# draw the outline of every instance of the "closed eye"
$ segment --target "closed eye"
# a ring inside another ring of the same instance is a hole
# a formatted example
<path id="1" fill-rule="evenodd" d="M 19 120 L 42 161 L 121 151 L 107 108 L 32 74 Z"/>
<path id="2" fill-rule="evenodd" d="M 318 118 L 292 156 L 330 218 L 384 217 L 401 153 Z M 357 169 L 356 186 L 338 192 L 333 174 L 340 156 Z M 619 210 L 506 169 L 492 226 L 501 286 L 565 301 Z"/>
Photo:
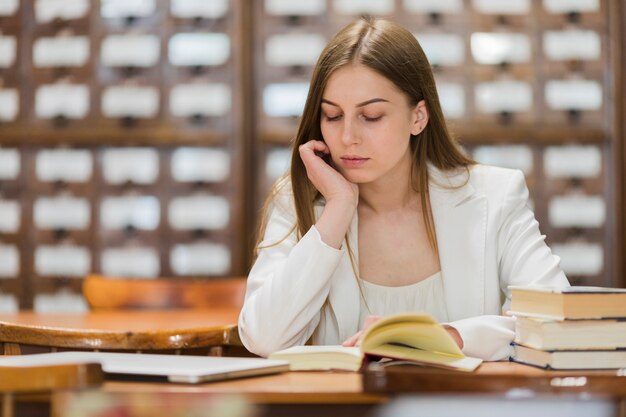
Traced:
<path id="1" fill-rule="evenodd" d="M 381 115 L 382 116 L 372 117 L 363 116 L 365 120 L 365 121 L 370 122 L 375 122 L 380 120 L 383 116 Z"/>
<path id="2" fill-rule="evenodd" d="M 326 116 L 328 115 L 324 116 L 326 121 L 331 122 L 337 121 L 341 119 L 342 115 L 332 116 Z"/>

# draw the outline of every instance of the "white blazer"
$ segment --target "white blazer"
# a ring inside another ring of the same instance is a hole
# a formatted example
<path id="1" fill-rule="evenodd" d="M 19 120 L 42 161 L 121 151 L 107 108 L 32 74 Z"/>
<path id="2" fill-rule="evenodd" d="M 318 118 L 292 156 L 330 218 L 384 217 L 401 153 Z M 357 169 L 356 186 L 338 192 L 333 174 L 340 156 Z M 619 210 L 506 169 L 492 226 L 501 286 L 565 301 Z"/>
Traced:
<path id="1" fill-rule="evenodd" d="M 538 285 L 569 286 L 568 281 L 559 266 L 559 258 L 552 254 L 539 230 L 538 223 L 528 205 L 528 191 L 521 171 L 478 165 L 471 167 L 468 181 L 465 169 L 458 172 L 442 172 L 429 164 L 429 193 L 438 246 L 446 305 L 450 322 L 463 337 L 465 355 L 491 360 L 501 360 L 509 357 L 514 333 L 514 318 L 500 315 L 510 307 L 509 285 Z M 288 183 L 277 196 L 270 212 L 262 249 L 249 275 L 245 300 L 238 322 L 241 340 L 248 350 L 262 356 L 295 345 L 304 345 L 311 337 L 314 344 L 339 344 L 359 330 L 360 290 L 344 243 L 340 251 L 325 244 L 314 225 L 298 242 L 294 228 L 295 214 L 291 189 Z M 355 259 L 358 266 L 358 218 L 355 214 L 348 233 Z M 321 201 L 316 207 L 317 217 L 321 214 L 324 205 Z"/>

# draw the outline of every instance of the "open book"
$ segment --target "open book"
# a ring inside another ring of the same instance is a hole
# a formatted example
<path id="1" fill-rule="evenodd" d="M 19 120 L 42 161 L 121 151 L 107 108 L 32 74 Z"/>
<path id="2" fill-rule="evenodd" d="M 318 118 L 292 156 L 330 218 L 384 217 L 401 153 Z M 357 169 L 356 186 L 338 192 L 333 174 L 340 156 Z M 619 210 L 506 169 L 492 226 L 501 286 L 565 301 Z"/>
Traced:
<path id="1" fill-rule="evenodd" d="M 369 361 L 386 358 L 466 371 L 472 371 L 480 365 L 481 359 L 466 357 L 448 332 L 430 316 L 426 314 L 407 313 L 389 316 L 375 323 L 364 333 L 360 347 L 326 346 L 298 346 L 276 352 L 270 355 L 270 359 L 290 361 L 290 370 L 321 370 L 336 369 L 357 371 Z"/>

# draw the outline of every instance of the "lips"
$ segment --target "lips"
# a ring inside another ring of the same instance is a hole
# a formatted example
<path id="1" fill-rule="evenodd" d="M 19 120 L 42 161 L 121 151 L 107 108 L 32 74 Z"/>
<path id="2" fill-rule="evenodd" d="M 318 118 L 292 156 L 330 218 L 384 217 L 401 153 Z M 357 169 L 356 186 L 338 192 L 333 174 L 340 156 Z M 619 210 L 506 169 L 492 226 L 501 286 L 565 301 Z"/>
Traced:
<path id="1" fill-rule="evenodd" d="M 370 158 L 366 158 L 355 155 L 347 155 L 340 158 L 343 164 L 346 168 L 357 168 L 363 166 L 369 159 Z"/>

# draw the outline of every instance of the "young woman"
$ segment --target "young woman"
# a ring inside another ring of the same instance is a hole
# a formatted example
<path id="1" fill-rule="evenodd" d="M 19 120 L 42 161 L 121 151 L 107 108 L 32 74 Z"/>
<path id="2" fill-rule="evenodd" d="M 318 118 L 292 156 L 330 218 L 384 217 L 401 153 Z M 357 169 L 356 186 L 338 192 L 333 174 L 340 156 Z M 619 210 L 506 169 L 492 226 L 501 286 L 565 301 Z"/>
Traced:
<path id="1" fill-rule="evenodd" d="M 569 285 L 556 257 L 545 244 L 532 211 L 527 206 L 528 193 L 522 172 L 479 165 L 463 154 L 447 130 L 429 63 L 414 36 L 400 25 L 384 20 L 362 19 L 345 27 L 330 41 L 317 62 L 293 150 L 290 174 L 277 182 L 266 205 L 256 261 L 249 275 L 246 297 L 239 321 L 240 338 L 250 351 L 262 356 L 298 344 L 358 344 L 359 331 L 382 315 L 411 311 L 425 311 L 441 321 L 467 355 L 490 360 L 507 359 L 514 332 L 514 318 L 501 316 L 510 303 L 509 285 Z"/>

